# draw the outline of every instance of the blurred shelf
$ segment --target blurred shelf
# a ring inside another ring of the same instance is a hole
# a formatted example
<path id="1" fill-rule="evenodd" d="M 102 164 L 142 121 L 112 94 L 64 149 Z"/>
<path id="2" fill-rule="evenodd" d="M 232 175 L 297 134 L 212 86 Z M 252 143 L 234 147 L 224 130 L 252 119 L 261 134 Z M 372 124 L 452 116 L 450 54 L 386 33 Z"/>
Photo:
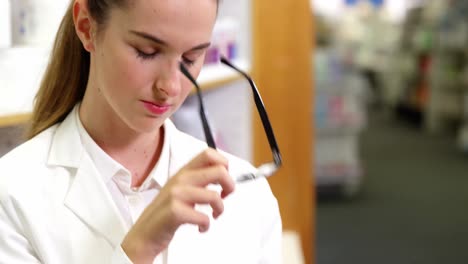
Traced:
<path id="1" fill-rule="evenodd" d="M 209 90 L 219 88 L 234 81 L 238 80 L 244 77 L 232 69 L 228 67 L 221 64 L 216 65 L 209 65 L 204 67 L 201 72 L 197 80 L 200 85 L 202 90 Z M 251 71 L 251 65 L 247 60 L 243 59 L 236 59 L 238 60 L 233 60 L 233 64 L 248 73 Z"/>
<path id="2" fill-rule="evenodd" d="M 14 126 L 26 124 L 29 120 L 30 118 L 30 114 L 26 113 L 24 114 L 16 114 L 4 116 L 0 116 L 0 128 L 3 127 Z"/>

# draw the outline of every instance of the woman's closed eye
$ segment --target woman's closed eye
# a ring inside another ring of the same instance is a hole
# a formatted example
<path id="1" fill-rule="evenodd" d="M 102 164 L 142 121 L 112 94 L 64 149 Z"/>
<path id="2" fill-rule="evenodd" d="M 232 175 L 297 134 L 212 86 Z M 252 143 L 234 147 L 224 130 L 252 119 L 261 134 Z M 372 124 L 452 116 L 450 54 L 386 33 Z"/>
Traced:
<path id="1" fill-rule="evenodd" d="M 135 48 L 136 53 L 137 57 L 143 60 L 149 60 L 154 58 L 159 54 L 159 50 L 156 50 L 152 52 L 143 51 L 137 48 Z"/>
<path id="2" fill-rule="evenodd" d="M 196 60 L 192 60 L 185 57 L 182 57 L 182 60 L 185 65 L 189 67 L 194 65 L 195 61 Z"/>
<path id="3" fill-rule="evenodd" d="M 184 64 L 188 67 L 193 66 L 202 56 L 204 52 L 204 50 L 197 50 L 195 51 L 190 51 L 186 53 L 182 56 L 182 60 Z"/>

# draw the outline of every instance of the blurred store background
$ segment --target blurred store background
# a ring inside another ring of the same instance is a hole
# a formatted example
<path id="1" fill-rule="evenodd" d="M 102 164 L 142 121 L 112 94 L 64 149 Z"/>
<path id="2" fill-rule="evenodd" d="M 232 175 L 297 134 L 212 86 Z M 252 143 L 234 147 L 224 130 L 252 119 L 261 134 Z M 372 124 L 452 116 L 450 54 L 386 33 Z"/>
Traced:
<path id="1" fill-rule="evenodd" d="M 468 212 L 465 208 L 468 203 L 468 75 L 468 0 L 429 0 L 425 1 L 395 0 L 311 0 L 315 29 L 315 45 L 312 57 L 315 82 L 315 112 L 313 118 L 316 130 L 315 145 L 315 179 L 318 198 L 316 216 L 316 259 L 318 264 L 355 263 L 426 263 L 468 263 Z"/>

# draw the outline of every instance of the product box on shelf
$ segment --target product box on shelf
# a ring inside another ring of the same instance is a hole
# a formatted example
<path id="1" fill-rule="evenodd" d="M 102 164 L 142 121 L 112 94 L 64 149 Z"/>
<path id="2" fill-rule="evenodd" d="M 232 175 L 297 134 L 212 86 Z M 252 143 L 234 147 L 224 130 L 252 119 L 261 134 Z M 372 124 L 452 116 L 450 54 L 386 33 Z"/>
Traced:
<path id="1" fill-rule="evenodd" d="M 231 18 L 223 18 L 218 21 L 215 25 L 213 32 L 212 41 L 210 46 L 206 53 L 205 60 L 205 64 L 214 64 L 218 63 L 221 55 L 224 55 L 227 59 L 233 60 L 238 58 L 238 24 L 236 20 Z"/>
<path id="2" fill-rule="evenodd" d="M 12 38 L 14 46 L 20 45 L 37 46 L 50 46 L 52 43 L 57 31 L 58 27 L 68 5 L 70 1 L 64 0 L 14 0 L 11 7 L 12 13 Z"/>

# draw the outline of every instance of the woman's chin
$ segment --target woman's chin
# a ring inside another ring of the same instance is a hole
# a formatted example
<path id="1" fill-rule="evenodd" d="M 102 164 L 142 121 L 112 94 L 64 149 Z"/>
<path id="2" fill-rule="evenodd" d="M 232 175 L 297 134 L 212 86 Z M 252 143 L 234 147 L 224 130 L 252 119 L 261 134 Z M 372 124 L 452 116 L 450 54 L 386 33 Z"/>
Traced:
<path id="1" fill-rule="evenodd" d="M 146 117 L 137 121 L 138 120 L 132 120 L 130 126 L 132 129 L 140 133 L 152 133 L 158 130 L 164 124 L 164 120 Z"/>

